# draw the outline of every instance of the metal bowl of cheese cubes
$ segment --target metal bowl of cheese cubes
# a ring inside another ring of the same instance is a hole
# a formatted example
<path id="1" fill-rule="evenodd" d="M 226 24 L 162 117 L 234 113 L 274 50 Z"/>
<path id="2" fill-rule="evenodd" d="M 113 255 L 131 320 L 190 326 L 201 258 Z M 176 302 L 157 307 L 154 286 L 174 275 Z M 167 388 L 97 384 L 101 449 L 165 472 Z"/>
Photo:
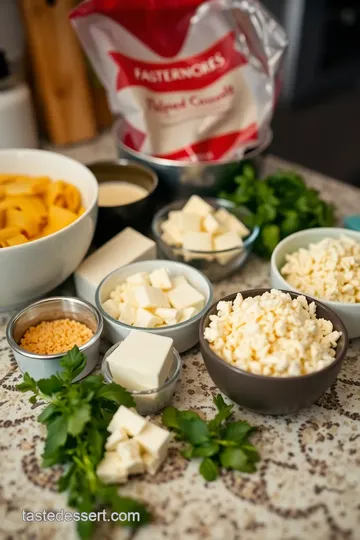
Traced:
<path id="1" fill-rule="evenodd" d="M 261 414 L 281 415 L 294 413 L 315 403 L 335 381 L 345 358 L 348 346 L 348 335 L 344 325 L 336 313 L 323 304 L 313 299 L 297 293 L 275 289 L 254 289 L 232 294 L 213 304 L 203 317 L 200 327 L 200 343 L 201 353 L 210 376 L 218 388 L 233 401 L 245 408 Z"/>
<path id="2" fill-rule="evenodd" d="M 206 276 L 191 266 L 178 262 L 166 260 L 150 260 L 139 262 L 124 266 L 110 273 L 99 285 L 96 292 L 96 304 L 104 319 L 104 328 L 106 336 L 112 344 L 126 338 L 131 330 L 136 329 L 172 338 L 175 349 L 180 353 L 189 349 L 198 343 L 198 331 L 202 315 L 212 303 L 213 295 L 212 285 Z"/>
<path id="3" fill-rule="evenodd" d="M 154 216 L 152 228 L 157 244 L 159 257 L 189 264 L 202 272 L 212 281 L 218 281 L 235 272 L 245 263 L 259 234 L 259 227 L 255 226 L 250 230 L 244 223 L 251 214 L 247 209 L 238 207 L 233 203 L 224 199 L 212 198 L 203 199 L 194 194 L 190 199 L 177 201 L 163 208 Z"/>
<path id="4" fill-rule="evenodd" d="M 138 336 L 138 331 L 134 330 L 125 340 L 117 343 L 110 348 L 103 357 L 102 366 L 102 372 L 106 383 L 117 383 L 126 388 L 132 395 L 136 404 L 136 409 L 142 415 L 155 414 L 167 406 L 171 404 L 176 384 L 180 375 L 182 363 L 180 355 L 172 345 L 167 346 L 166 338 L 145 332 Z M 161 343 L 156 344 L 156 339 L 165 340 L 166 351 Z M 142 354 L 146 348 L 146 354 Z"/>

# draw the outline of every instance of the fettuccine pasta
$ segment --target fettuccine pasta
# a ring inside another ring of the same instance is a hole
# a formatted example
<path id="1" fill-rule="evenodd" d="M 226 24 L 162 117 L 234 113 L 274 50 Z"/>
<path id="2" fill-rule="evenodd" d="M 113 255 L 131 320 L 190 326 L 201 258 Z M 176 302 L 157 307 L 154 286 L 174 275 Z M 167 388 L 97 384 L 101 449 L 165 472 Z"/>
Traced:
<path id="1" fill-rule="evenodd" d="M 81 205 L 81 196 L 79 191 L 76 187 L 61 180 L 53 181 L 48 177 L 38 177 L 9 174 L 0 174 L 0 248 L 4 248 L 22 244 L 51 234 L 65 227 L 75 221 L 85 210 Z"/>

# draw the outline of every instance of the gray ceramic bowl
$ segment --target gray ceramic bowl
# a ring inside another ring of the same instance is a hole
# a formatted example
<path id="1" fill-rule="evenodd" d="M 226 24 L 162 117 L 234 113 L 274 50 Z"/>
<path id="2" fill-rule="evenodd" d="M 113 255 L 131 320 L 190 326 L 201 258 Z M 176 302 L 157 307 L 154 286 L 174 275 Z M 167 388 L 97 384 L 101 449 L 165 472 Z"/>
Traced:
<path id="1" fill-rule="evenodd" d="M 335 381 L 342 365 L 348 346 L 348 336 L 345 326 L 336 314 L 330 309 L 316 300 L 308 298 L 310 302 L 315 301 L 317 308 L 317 316 L 331 321 L 335 329 L 342 333 L 337 346 L 336 357 L 333 363 L 322 370 L 305 376 L 280 378 L 255 375 L 241 370 L 228 364 L 213 352 L 204 337 L 204 330 L 209 324 L 209 317 L 217 312 L 216 306 L 218 302 L 214 303 L 204 315 L 200 325 L 200 345 L 202 355 L 210 376 L 218 388 L 233 401 L 243 407 L 258 413 L 275 415 L 295 413 L 301 409 L 312 405 Z M 252 289 L 241 293 L 244 298 L 260 295 L 271 289 Z M 221 299 L 225 301 L 234 301 L 237 292 Z M 299 294 L 287 291 L 283 291 L 288 293 L 295 299 Z"/>

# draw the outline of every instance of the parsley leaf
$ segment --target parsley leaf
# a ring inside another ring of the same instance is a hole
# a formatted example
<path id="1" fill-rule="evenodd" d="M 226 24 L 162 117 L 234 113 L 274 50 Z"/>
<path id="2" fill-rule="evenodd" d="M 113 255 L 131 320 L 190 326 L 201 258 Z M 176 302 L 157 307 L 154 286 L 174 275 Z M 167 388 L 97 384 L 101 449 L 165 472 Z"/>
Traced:
<path id="1" fill-rule="evenodd" d="M 84 403 L 79 406 L 69 415 L 68 420 L 68 431 L 72 436 L 76 436 L 80 434 L 83 430 L 87 422 L 89 422 L 91 418 L 91 409 L 90 404 Z"/>
<path id="2" fill-rule="evenodd" d="M 218 474 L 218 466 L 216 462 L 207 456 L 206 458 L 204 458 L 200 465 L 199 470 L 200 474 L 208 481 L 213 481 L 217 478 Z"/>

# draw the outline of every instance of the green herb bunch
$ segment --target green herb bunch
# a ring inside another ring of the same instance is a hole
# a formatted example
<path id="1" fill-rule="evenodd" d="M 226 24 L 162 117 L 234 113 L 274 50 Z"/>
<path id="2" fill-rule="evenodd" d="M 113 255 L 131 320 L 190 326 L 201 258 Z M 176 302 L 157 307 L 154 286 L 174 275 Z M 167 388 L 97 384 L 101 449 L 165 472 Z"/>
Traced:
<path id="1" fill-rule="evenodd" d="M 244 421 L 228 422 L 232 415 L 233 405 L 227 405 L 220 394 L 213 399 L 218 411 L 214 418 L 208 422 L 201 419 L 199 415 L 192 411 L 181 411 L 171 406 L 166 408 L 162 415 L 162 422 L 166 427 L 175 431 L 177 439 L 188 443 L 181 453 L 185 459 L 202 458 L 199 469 L 200 474 L 208 481 L 214 481 L 218 476 L 220 467 L 250 473 L 257 471 L 255 463 L 259 461 L 260 457 L 256 449 L 249 441 L 249 437 L 256 429 Z"/>
<path id="2" fill-rule="evenodd" d="M 42 466 L 47 467 L 60 464 L 65 466 L 63 474 L 59 480 L 58 487 L 60 492 L 68 490 L 68 504 L 81 512 L 89 513 L 107 507 L 115 512 L 139 512 L 140 520 L 136 525 L 146 523 L 149 519 L 149 513 L 142 504 L 130 498 L 119 496 L 115 486 L 104 485 L 96 475 L 96 468 L 103 456 L 105 442 L 108 435 L 106 429 L 112 417 L 120 405 L 135 407 L 133 397 L 118 384 L 105 384 L 102 375 L 92 375 L 80 382 L 72 383 L 85 367 L 86 359 L 76 346 L 60 360 L 63 371 L 46 379 L 36 381 L 25 372 L 23 382 L 16 387 L 23 392 L 31 391 L 33 395 L 29 398 L 32 405 L 42 400 L 49 403 L 38 417 L 38 421 L 47 426 L 47 433 Z M 84 539 L 91 537 L 96 524 L 90 521 L 81 521 L 77 523 L 79 536 Z M 135 525 L 121 520 L 120 525 Z"/>
<path id="3" fill-rule="evenodd" d="M 254 246 L 255 252 L 262 257 L 269 258 L 272 252 L 281 239 L 295 232 L 308 228 L 333 226 L 335 221 L 334 206 L 323 201 L 316 190 L 307 187 L 302 177 L 294 171 L 280 171 L 262 180 L 256 178 L 255 169 L 248 163 L 243 169 L 241 175 L 234 179 L 236 186 L 233 192 L 221 192 L 220 197 L 231 200 L 237 205 L 242 205 L 249 209 L 252 213 L 247 222 L 250 227 L 257 225 L 261 226 L 260 234 Z"/>

